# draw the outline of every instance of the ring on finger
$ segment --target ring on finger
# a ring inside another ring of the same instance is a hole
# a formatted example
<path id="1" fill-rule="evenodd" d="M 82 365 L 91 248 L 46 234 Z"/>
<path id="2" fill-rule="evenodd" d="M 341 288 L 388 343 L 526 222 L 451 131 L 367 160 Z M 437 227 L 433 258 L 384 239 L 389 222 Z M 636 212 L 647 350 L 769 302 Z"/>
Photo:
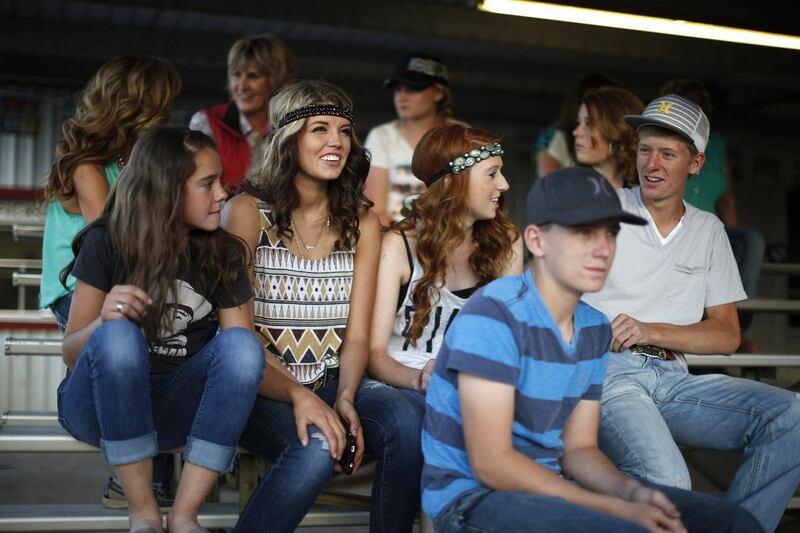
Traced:
<path id="1" fill-rule="evenodd" d="M 124 303 L 120 301 L 117 301 L 115 307 L 115 311 L 122 314 Z"/>

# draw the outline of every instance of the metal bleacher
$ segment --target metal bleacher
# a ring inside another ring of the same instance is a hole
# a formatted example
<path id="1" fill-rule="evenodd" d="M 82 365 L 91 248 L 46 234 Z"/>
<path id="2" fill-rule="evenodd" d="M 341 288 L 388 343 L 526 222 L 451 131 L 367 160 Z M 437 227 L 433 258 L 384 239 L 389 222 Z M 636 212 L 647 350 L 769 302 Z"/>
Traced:
<path id="1" fill-rule="evenodd" d="M 106 509 L 100 504 L 38 504 L 11 505 L 0 502 L 0 532 L 11 531 L 94 531 L 127 530 L 129 525 L 127 509 Z M 99 453 L 98 448 L 76 440 L 61 427 L 54 412 L 8 410 L 0 413 L 0 453 L 24 453 L 71 454 Z M 369 525 L 368 496 L 327 489 L 299 524 L 305 527 L 364 526 Z M 256 458 L 245 450 L 240 450 L 237 477 L 238 503 L 205 502 L 199 517 L 199 523 L 206 528 L 232 528 L 238 519 L 240 509 L 247 502 L 257 483 L 258 464 Z M 10 332 L 16 330 L 57 330 L 55 319 L 50 311 L 5 309 L 0 311 L 0 328 Z M 4 355 L 21 357 L 38 356 L 61 357 L 61 339 L 55 338 L 6 336 L 4 342 Z M 2 260 L 0 268 L 35 268 L 37 264 L 27 260 Z"/>
<path id="2" fill-rule="evenodd" d="M 0 531 L 92 531 L 128 529 L 128 511 L 107 509 L 98 504 L 41 504 L 9 505 L 0 503 Z M 59 424 L 55 413 L 38 411 L 10 411 L 0 412 L 0 453 L 98 453 L 98 448 L 74 440 Z M 15 309 L 0 311 L 0 327 L 9 331 L 26 330 L 26 335 L 7 335 L 4 341 L 4 354 L 10 357 L 61 356 L 61 339 L 32 336 L 29 330 L 56 330 L 55 319 L 49 311 Z M 363 526 L 369 524 L 368 497 L 330 492 L 324 493 L 302 522 L 300 526 Z M 687 363 L 692 368 L 717 367 L 739 367 L 743 375 L 760 378 L 762 369 L 800 368 L 800 354 L 754 353 L 739 353 L 732 355 L 686 355 Z M 231 528 L 237 522 L 239 510 L 252 493 L 257 482 L 257 467 L 255 457 L 241 450 L 237 484 L 239 503 L 205 503 L 199 518 L 201 525 L 208 528 Z M 21 290 L 39 284 L 40 276 L 41 261 L 26 259 L 0 259 L 0 269 L 12 269 L 12 284 Z M 739 308 L 755 312 L 794 314 L 800 312 L 800 300 L 758 298 L 739 303 Z M 780 275 L 800 275 L 800 264 L 765 263 L 763 274 Z M 14 240 L 41 238 L 41 227 L 17 225 L 13 227 Z M 793 498 L 787 508 L 800 509 L 800 498 Z"/>

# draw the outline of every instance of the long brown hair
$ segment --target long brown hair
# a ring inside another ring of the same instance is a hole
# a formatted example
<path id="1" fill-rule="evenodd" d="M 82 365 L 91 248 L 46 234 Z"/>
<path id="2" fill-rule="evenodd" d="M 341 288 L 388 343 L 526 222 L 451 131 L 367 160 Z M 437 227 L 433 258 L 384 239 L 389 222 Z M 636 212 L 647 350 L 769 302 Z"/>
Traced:
<path id="1" fill-rule="evenodd" d="M 616 87 L 602 87 L 587 91 L 582 99 L 589 115 L 590 129 L 595 130 L 609 142 L 610 158 L 614 160 L 619 175 L 624 183 L 631 186 L 638 184 L 636 165 L 636 154 L 638 139 L 638 133 L 624 121 L 624 115 L 638 115 L 642 113 L 644 105 L 632 92 Z"/>
<path id="2" fill-rule="evenodd" d="M 275 128 L 271 131 L 260 173 L 248 179 L 243 187 L 245 191 L 269 204 L 273 212 L 277 233 L 292 237 L 290 212 L 300 204 L 299 194 L 293 181 L 299 170 L 297 147 L 297 137 L 308 121 L 306 117 Z M 360 216 L 374 204 L 363 194 L 364 186 L 369 169 L 369 158 L 352 127 L 350 152 L 340 177 L 328 183 L 328 204 L 332 222 L 338 226 L 339 234 L 334 248 L 338 250 L 353 248 L 361 235 L 358 228 Z M 352 101 L 339 87 L 321 80 L 308 80 L 291 83 L 278 92 L 269 102 L 270 122 L 275 126 L 289 112 L 311 105 L 330 104 L 352 109 Z"/>
<path id="3" fill-rule="evenodd" d="M 587 73 L 581 75 L 576 79 L 572 83 L 564 95 L 561 107 L 555 123 L 555 128 L 561 130 L 565 135 L 567 142 L 568 151 L 572 160 L 576 160 L 573 131 L 575 127 L 577 114 L 582 101 L 582 96 L 591 89 L 608 86 L 613 87 L 619 86 L 617 82 L 604 74 L 598 73 Z"/>
<path id="4" fill-rule="evenodd" d="M 182 259 L 189 265 L 203 263 L 198 282 L 198 292 L 212 295 L 220 285 L 230 296 L 242 272 L 241 263 L 245 253 L 245 244 L 220 228 L 210 231 L 196 229 L 186 233 L 183 218 L 183 194 L 185 181 L 197 170 L 195 159 L 197 153 L 205 149 L 216 150 L 215 142 L 205 134 L 182 127 L 161 126 L 146 132 L 134 146 L 130 159 L 105 204 L 102 216 L 79 233 L 73 242 L 73 253 L 77 257 L 86 233 L 95 226 L 106 225 L 115 251 L 119 255 L 126 283 L 137 286 L 149 294 L 153 302 L 140 323 L 149 342 L 158 339 L 160 330 L 172 323 L 168 294 L 178 295 L 175 285 Z M 74 259 L 61 274 L 62 285 L 74 265 Z"/>
<path id="5" fill-rule="evenodd" d="M 439 297 L 439 289 L 444 286 L 448 258 L 466 237 L 463 221 L 468 212 L 468 188 L 471 169 L 457 175 L 449 174 L 433 183 L 415 199 L 406 218 L 392 226 L 393 230 L 416 231 L 416 254 L 424 272 L 413 290 L 414 317 L 405 335 L 414 346 L 428 321 L 432 305 Z M 412 158 L 412 171 L 421 181 L 426 181 L 455 158 L 479 146 L 498 141 L 497 135 L 458 123 L 450 123 L 432 128 L 419 141 Z M 513 255 L 513 244 L 520 234 L 509 218 L 504 206 L 504 199 L 501 195 L 499 208 L 494 219 L 476 221 L 471 229 L 475 247 L 469 258 L 469 265 L 479 279 L 478 286 L 482 286 L 499 276 Z"/>
<path id="6" fill-rule="evenodd" d="M 181 82 L 177 69 L 166 60 L 148 56 L 130 55 L 117 57 L 102 65 L 86 86 L 76 98 L 76 109 L 74 115 L 64 122 L 62 129 L 63 139 L 57 143 L 55 162 L 50 171 L 44 193 L 45 202 L 56 198 L 60 201 L 69 200 L 75 193 L 73 173 L 79 164 L 88 163 L 104 164 L 125 152 L 143 132 L 154 125 L 165 122 L 170 115 L 173 100 L 180 90 Z"/>

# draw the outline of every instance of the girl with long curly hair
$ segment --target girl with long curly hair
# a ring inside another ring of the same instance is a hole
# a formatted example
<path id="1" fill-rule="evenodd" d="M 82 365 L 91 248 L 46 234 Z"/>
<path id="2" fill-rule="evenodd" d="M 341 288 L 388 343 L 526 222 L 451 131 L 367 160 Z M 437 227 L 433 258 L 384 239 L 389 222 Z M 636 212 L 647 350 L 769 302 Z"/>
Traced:
<path id="1" fill-rule="evenodd" d="M 101 67 L 78 96 L 74 115 L 65 122 L 62 129 L 63 137 L 57 144 L 56 159 L 49 173 L 44 191 L 47 209 L 42 252 L 43 263 L 40 293 L 40 307 L 52 309 L 62 330 L 66 323 L 70 305 L 70 295 L 75 285 L 75 279 L 70 277 L 65 288 L 59 281 L 60 272 L 73 258 L 71 247 L 72 240 L 79 231 L 99 216 L 110 189 L 114 186 L 135 142 L 145 131 L 169 119 L 173 100 L 180 90 L 181 81 L 175 66 L 164 60 L 153 56 L 119 56 Z"/>
<path id="2" fill-rule="evenodd" d="M 271 133 L 261 174 L 244 185 L 246 190 L 228 203 L 223 224 L 247 243 L 253 263 L 251 274 L 255 292 L 255 327 L 270 359 L 292 377 L 290 381 L 277 372 L 268 372 L 240 444 L 272 463 L 240 518 L 238 530 L 293 531 L 336 468 L 357 469 L 366 448 L 378 459 L 370 506 L 371 531 L 410 531 L 419 505 L 419 478 L 406 470 L 417 460 L 419 433 L 408 430 L 403 406 L 384 394 L 389 388 L 361 383 L 368 357 L 368 338 L 380 244 L 380 223 L 363 191 L 369 165 L 367 154 L 355 135 L 351 100 L 340 88 L 322 81 L 301 81 L 286 86 L 270 100 L 270 119 L 275 128 Z M 349 432 L 355 443 L 355 457 L 343 466 L 337 466 L 347 442 Z"/>
<path id="3" fill-rule="evenodd" d="M 144 134 L 135 145 L 129 161 L 104 208 L 104 214 L 77 235 L 74 243 L 75 259 L 61 274 L 64 282 L 70 273 L 77 280 L 63 344 L 63 358 L 69 370 L 58 390 L 59 421 L 74 438 L 102 448 L 105 460 L 113 466 L 127 499 L 131 532 L 162 532 L 162 516 L 151 488 L 153 457 L 160 451 L 184 446 L 184 465 L 176 497 L 167 519 L 169 531 L 179 533 L 203 531 L 197 524 L 198 510 L 221 472 L 226 472 L 233 462 L 239 437 L 252 408 L 264 368 L 263 349 L 252 331 L 252 290 L 243 261 L 245 247 L 218 226 L 226 194 L 221 184 L 222 166 L 212 138 L 183 128 L 161 126 Z"/>
<path id="4" fill-rule="evenodd" d="M 644 108 L 643 103 L 632 93 L 619 87 L 602 87 L 587 91 L 582 98 L 573 135 L 576 158 L 579 164 L 593 167 L 596 171 L 605 177 L 614 188 L 631 187 L 639 184 L 636 168 L 636 151 L 638 140 L 638 133 L 625 122 L 624 115 L 640 115 Z"/>
<path id="5" fill-rule="evenodd" d="M 422 137 L 413 155 L 412 164 L 414 175 L 427 186 L 411 205 L 410 215 L 387 229 L 383 237 L 376 295 L 371 328 L 368 374 L 399 398 L 396 403 L 404 406 L 404 415 L 416 438 L 415 452 L 422 458 L 420 442 L 425 405 L 425 394 L 438 351 L 448 326 L 474 290 L 499 276 L 519 273 L 522 269 L 521 236 L 506 214 L 503 195 L 510 187 L 502 173 L 502 149 L 495 135 L 457 123 L 435 127 Z M 419 478 L 422 466 L 413 473 Z M 409 463 L 409 471 L 417 464 Z"/>
<path id="6" fill-rule="evenodd" d="M 447 328 L 473 291 L 497 277 L 519 273 L 522 269 L 522 251 L 519 231 L 510 221 L 504 207 L 504 193 L 510 187 L 502 173 L 502 150 L 496 135 L 460 124 L 451 124 L 433 128 L 421 140 L 414 154 L 412 166 L 415 175 L 428 187 L 414 202 L 409 215 L 384 233 L 373 317 L 368 371 L 371 376 L 401 390 L 415 401 L 419 409 L 417 415 L 420 427 L 424 410 L 424 396 L 437 354 Z"/>

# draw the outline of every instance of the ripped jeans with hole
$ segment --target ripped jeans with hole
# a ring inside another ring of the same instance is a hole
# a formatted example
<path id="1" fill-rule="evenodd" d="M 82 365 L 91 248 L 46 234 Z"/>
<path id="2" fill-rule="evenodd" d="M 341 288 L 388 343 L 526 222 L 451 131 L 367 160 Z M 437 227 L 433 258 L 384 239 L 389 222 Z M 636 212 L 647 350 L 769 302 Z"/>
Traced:
<path id="1" fill-rule="evenodd" d="M 305 447 L 299 442 L 292 405 L 259 396 L 240 440 L 241 446 L 272 463 L 243 511 L 235 528 L 235 532 L 294 532 L 332 475 L 335 461 L 330 455 L 328 442 L 316 426 L 309 426 L 309 444 Z M 425 396 L 414 391 L 396 388 L 365 377 L 356 395 L 355 406 L 361 421 L 367 453 L 377 459 L 370 502 L 370 532 L 412 532 L 420 498 L 420 476 L 422 467 L 421 430 Z M 338 377 L 333 377 L 314 392 L 329 405 L 334 405 L 339 384 Z"/>

